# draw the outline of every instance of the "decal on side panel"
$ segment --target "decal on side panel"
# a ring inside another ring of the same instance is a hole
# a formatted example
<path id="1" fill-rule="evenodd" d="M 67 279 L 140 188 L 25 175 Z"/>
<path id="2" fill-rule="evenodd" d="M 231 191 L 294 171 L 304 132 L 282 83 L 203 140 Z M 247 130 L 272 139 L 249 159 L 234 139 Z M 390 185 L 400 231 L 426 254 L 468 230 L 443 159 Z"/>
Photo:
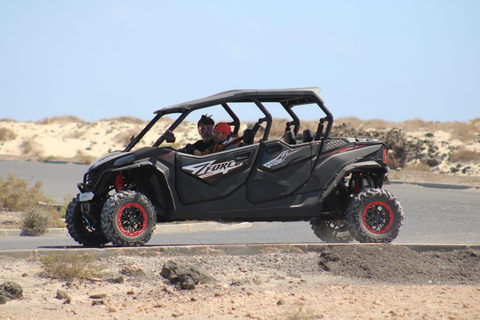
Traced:
<path id="1" fill-rule="evenodd" d="M 299 148 L 298 150 L 290 151 L 289 150 L 281 152 L 277 157 L 263 164 L 263 166 L 267 168 L 271 168 L 273 166 L 283 163 L 286 159 L 289 156 L 301 150 Z"/>
<path id="2" fill-rule="evenodd" d="M 238 163 L 234 160 L 219 163 L 215 163 L 215 160 L 211 160 L 213 161 L 204 162 L 197 164 L 184 167 L 183 169 L 190 171 L 194 175 L 202 179 L 203 179 L 219 174 L 227 174 L 231 170 L 242 166 L 243 162 Z"/>

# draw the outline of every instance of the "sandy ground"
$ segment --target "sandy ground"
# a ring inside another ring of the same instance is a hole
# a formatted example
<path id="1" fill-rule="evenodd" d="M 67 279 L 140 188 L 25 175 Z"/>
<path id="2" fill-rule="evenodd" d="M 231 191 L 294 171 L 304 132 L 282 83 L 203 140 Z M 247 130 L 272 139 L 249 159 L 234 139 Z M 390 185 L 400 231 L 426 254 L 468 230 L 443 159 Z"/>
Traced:
<path id="1" fill-rule="evenodd" d="M 42 265 L 37 261 L 0 259 L 0 284 L 4 281 L 15 281 L 24 288 L 23 299 L 9 301 L 0 306 L 0 319 L 149 319 L 168 318 L 191 319 L 480 319 L 480 253 L 472 250 L 459 252 L 435 253 L 419 253 L 403 247 L 382 245 L 370 247 L 362 246 L 332 247 L 321 253 L 292 253 L 270 252 L 247 256 L 210 255 L 206 256 L 121 256 L 100 260 L 99 264 L 105 267 L 103 280 L 95 279 L 69 282 L 42 277 Z M 200 283 L 192 291 L 179 289 L 160 275 L 163 265 L 169 260 L 203 269 L 210 278 Z M 63 291 L 69 299 L 57 297 L 59 290 Z"/>

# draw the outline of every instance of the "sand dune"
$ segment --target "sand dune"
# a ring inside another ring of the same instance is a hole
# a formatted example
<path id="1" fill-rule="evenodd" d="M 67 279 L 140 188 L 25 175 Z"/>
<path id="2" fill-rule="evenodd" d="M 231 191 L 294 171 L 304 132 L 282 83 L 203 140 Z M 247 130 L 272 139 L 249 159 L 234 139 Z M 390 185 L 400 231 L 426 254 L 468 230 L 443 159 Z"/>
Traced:
<path id="1" fill-rule="evenodd" d="M 76 118 L 72 119 L 59 117 L 50 121 L 34 122 L 18 122 L 10 120 L 0 120 L 0 159 L 13 160 L 35 160 L 42 161 L 51 160 L 89 162 L 106 153 L 116 150 L 122 150 L 128 143 L 131 136 L 139 133 L 146 123 L 136 119 L 122 118 L 92 122 L 86 122 Z M 437 124 L 429 127 L 425 125 L 410 125 L 406 128 L 395 128 L 395 124 L 390 124 L 381 129 L 370 127 L 367 121 L 353 128 L 346 121 L 336 121 L 332 134 L 336 136 L 359 136 L 374 137 L 387 142 L 391 150 L 392 168 L 408 166 L 417 170 L 459 175 L 480 176 L 480 137 L 477 122 L 473 127 L 470 123 L 442 126 Z M 177 142 L 172 146 L 177 148 L 197 140 L 196 123 L 185 123 L 184 128 L 176 133 Z M 152 144 L 170 123 L 167 118 L 138 146 L 146 146 Z M 456 133 L 459 127 L 469 131 L 467 138 Z M 283 128 L 278 129 L 271 132 L 281 132 Z M 359 122 L 354 118 L 352 122 Z"/>

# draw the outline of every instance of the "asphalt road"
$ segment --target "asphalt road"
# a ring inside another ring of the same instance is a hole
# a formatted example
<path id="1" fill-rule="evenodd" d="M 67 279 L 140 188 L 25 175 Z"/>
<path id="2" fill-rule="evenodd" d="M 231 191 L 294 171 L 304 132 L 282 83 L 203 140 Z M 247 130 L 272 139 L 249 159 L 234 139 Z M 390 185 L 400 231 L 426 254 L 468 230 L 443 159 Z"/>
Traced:
<path id="1" fill-rule="evenodd" d="M 433 188 L 407 184 L 393 184 L 385 187 L 398 198 L 404 210 L 405 220 L 399 235 L 393 243 L 402 244 L 459 244 L 480 245 L 480 190 L 463 190 L 444 188 Z M 281 223 L 254 223 L 251 227 L 224 231 L 209 231 L 182 233 L 155 233 L 147 245 L 204 244 L 268 243 L 321 243 L 310 228 L 309 224 L 305 222 L 293 222 Z M 76 184 L 80 182 L 87 167 L 83 165 L 53 164 L 21 162 L 0 161 L 0 177 L 4 177 L 9 173 L 13 173 L 16 177 L 33 178 L 32 183 L 38 180 L 42 182 L 44 191 L 59 200 L 67 196 L 71 197 L 77 193 Z M 0 250 L 30 249 L 52 247 L 78 246 L 69 236 L 49 236 L 31 238 L 27 237 L 0 237 Z"/>

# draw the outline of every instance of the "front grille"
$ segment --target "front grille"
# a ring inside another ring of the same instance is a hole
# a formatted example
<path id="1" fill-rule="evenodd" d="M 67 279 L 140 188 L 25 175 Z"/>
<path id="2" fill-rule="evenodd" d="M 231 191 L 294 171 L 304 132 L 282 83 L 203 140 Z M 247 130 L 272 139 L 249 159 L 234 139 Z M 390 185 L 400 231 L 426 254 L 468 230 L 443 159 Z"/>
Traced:
<path id="1" fill-rule="evenodd" d="M 93 188 L 96 184 L 98 181 L 100 177 L 102 172 L 100 171 L 93 170 L 85 174 L 84 179 L 84 183 L 85 185 Z"/>

